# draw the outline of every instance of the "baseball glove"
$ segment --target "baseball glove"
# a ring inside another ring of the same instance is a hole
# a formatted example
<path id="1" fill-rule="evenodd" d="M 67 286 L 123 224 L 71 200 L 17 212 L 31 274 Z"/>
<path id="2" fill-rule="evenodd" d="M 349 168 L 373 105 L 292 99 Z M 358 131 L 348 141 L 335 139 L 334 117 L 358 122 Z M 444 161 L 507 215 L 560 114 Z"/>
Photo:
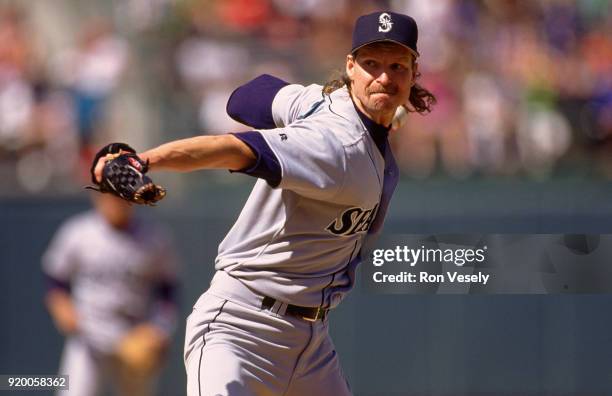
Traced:
<path id="1" fill-rule="evenodd" d="M 115 355 L 124 373 L 129 376 L 140 377 L 140 378 L 149 377 L 154 374 L 161 368 L 166 352 L 168 344 L 165 336 L 153 326 L 148 324 L 142 324 L 135 327 L 124 336 L 116 348 Z"/>
<path id="2" fill-rule="evenodd" d="M 85 187 L 104 193 L 111 193 L 129 202 L 148 205 L 153 205 L 158 201 L 164 198 L 166 194 L 166 190 L 162 187 L 153 183 L 152 179 L 146 175 L 148 168 L 148 163 L 139 158 L 134 149 L 126 144 L 120 143 L 113 143 L 106 146 L 98 152 L 94 159 L 91 169 L 92 181 L 95 185 Z M 107 159 L 103 168 L 101 181 L 97 182 L 94 172 L 96 165 L 101 158 L 106 156 L 111 153 L 111 158 Z"/>

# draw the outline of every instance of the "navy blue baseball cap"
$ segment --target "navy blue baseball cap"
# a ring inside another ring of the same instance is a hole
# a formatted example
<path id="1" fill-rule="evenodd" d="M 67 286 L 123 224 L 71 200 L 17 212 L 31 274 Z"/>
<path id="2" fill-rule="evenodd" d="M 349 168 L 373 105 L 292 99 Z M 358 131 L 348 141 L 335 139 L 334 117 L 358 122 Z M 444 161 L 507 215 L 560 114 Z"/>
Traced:
<path id="1" fill-rule="evenodd" d="M 352 46 L 351 53 L 366 45 L 376 42 L 387 41 L 393 42 L 402 45 L 410 50 L 417 58 L 419 55 L 417 48 L 418 30 L 416 21 L 410 16 L 389 11 L 382 11 L 361 16 L 356 20 L 352 38 Z"/>

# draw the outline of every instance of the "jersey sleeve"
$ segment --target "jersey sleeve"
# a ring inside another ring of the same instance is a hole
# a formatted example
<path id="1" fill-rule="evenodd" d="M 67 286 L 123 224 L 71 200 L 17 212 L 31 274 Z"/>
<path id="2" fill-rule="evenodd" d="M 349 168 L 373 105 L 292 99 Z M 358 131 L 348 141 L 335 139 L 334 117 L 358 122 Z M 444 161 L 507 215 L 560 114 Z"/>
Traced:
<path id="1" fill-rule="evenodd" d="M 288 126 L 300 118 L 304 118 L 314 109 L 324 102 L 322 92 L 322 87 L 315 84 L 305 87 L 298 84 L 293 84 L 282 87 L 275 96 L 272 105 L 272 115 L 276 127 L 283 127 Z"/>
<path id="2" fill-rule="evenodd" d="M 78 261 L 76 255 L 77 245 L 79 238 L 79 234 L 73 223 L 64 223 L 52 238 L 50 243 L 42 258 L 42 262 L 43 272 L 48 276 L 57 281 L 69 282 L 76 271 L 78 266 Z"/>
<path id="3" fill-rule="evenodd" d="M 280 188 L 291 190 L 299 194 L 315 199 L 330 199 L 340 192 L 343 185 L 346 173 L 346 159 L 344 147 L 331 131 L 323 131 L 313 128 L 312 123 L 298 122 L 289 127 L 260 131 L 280 164 L 281 172 Z"/>
<path id="4" fill-rule="evenodd" d="M 233 135 L 248 145 L 251 150 L 256 156 L 256 161 L 254 165 L 249 168 L 236 171 L 248 175 L 266 180 L 271 187 L 276 187 L 280 184 L 281 178 L 281 169 L 278 160 L 269 146 L 261 134 L 256 131 L 248 131 L 250 132 L 233 133 Z"/>
<path id="5" fill-rule="evenodd" d="M 282 88 L 288 85 L 288 83 L 280 79 L 270 75 L 264 74 L 235 89 L 231 94 L 226 107 L 227 114 L 236 121 L 254 128 L 267 129 L 276 127 L 272 112 L 272 104 L 275 97 Z"/>
<path id="6" fill-rule="evenodd" d="M 287 126 L 306 114 L 316 103 L 320 103 L 323 97 L 321 86 L 315 84 L 305 87 L 298 84 L 290 84 L 276 77 L 267 74 L 263 74 L 234 90 L 228 100 L 226 107 L 227 114 L 236 121 L 257 129 L 269 129 Z"/>

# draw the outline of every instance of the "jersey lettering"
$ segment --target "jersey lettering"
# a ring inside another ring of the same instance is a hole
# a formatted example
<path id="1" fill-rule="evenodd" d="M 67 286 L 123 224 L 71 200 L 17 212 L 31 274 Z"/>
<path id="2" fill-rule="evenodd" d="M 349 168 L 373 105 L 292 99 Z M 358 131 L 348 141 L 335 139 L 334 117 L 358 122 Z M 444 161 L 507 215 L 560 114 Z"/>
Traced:
<path id="1" fill-rule="evenodd" d="M 326 228 L 326 230 L 333 234 L 338 235 L 349 236 L 358 233 L 368 231 L 375 217 L 378 206 L 377 204 L 371 209 L 365 209 L 358 207 L 350 208 L 344 211 L 340 217 L 332 221 Z"/>

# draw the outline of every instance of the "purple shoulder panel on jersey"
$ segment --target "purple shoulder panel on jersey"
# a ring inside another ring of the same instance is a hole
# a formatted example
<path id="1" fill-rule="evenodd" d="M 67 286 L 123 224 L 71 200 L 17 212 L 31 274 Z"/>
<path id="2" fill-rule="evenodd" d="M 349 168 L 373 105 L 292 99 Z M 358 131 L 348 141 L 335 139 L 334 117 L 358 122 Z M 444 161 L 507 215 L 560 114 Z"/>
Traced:
<path id="1" fill-rule="evenodd" d="M 279 90 L 290 84 L 280 79 L 267 74 L 264 74 L 235 89 L 227 102 L 226 110 L 229 116 L 236 121 L 254 128 L 267 129 L 276 127 L 272 113 L 272 104 L 275 97 Z"/>
<path id="2" fill-rule="evenodd" d="M 47 291 L 56 290 L 61 290 L 70 293 L 71 289 L 71 287 L 70 282 L 62 280 L 52 276 L 45 274 L 47 289 Z"/>
<path id="3" fill-rule="evenodd" d="M 256 131 L 248 131 L 250 132 L 231 133 L 236 137 L 248 145 L 255 154 L 257 158 L 256 163 L 250 168 L 237 171 L 238 172 L 266 180 L 271 187 L 276 187 L 280 184 L 282 177 L 282 173 L 280 163 L 276 156 L 260 133 Z"/>

